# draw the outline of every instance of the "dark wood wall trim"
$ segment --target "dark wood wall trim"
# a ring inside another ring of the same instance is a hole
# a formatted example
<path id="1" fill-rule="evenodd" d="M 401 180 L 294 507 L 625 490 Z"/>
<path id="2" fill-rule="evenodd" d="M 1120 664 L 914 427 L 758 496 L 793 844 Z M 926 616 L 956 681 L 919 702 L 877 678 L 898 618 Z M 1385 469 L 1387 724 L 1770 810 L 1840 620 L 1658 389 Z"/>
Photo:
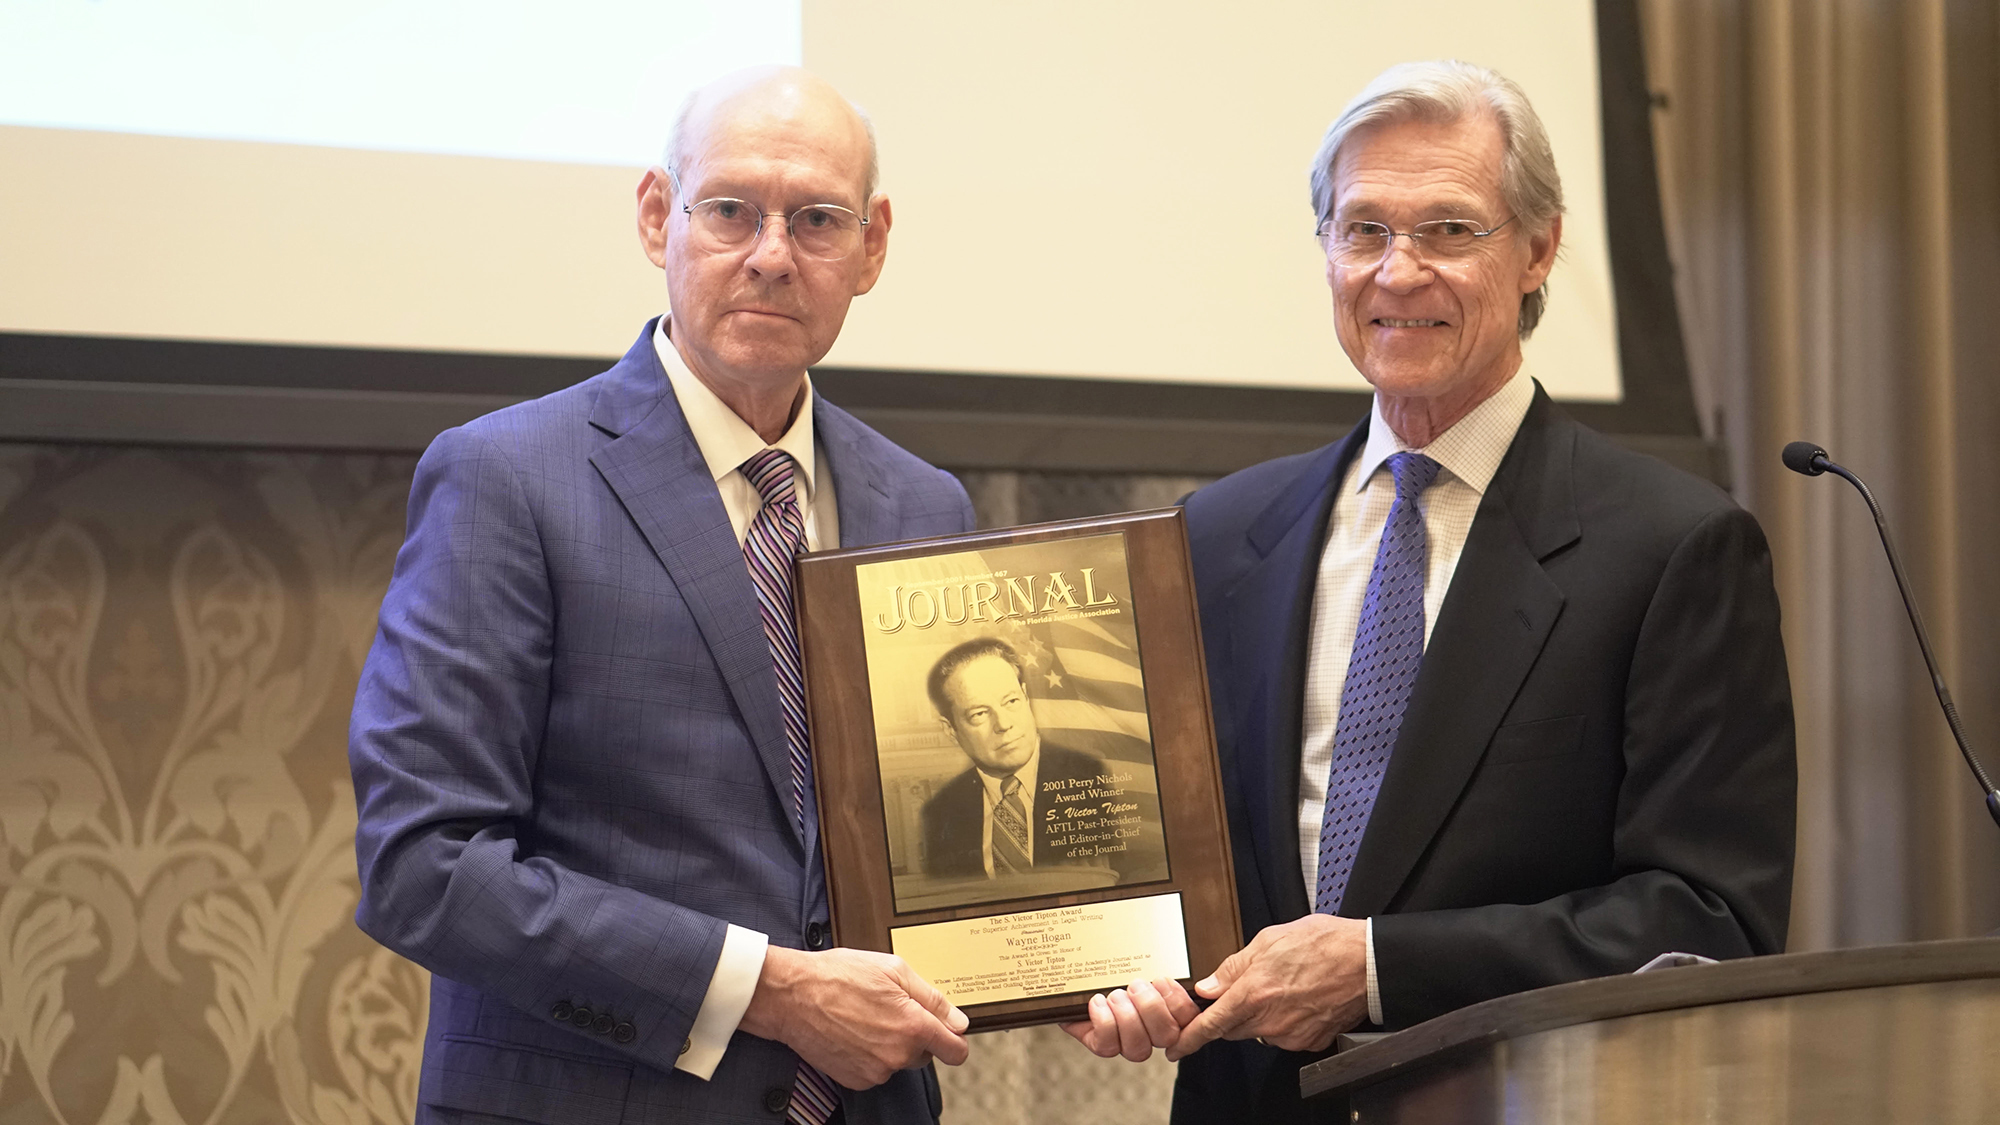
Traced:
<path id="1" fill-rule="evenodd" d="M 1310 450 L 1337 438 L 1369 409 L 1363 394 L 1054 379 L 827 370 L 814 375 L 823 392 L 900 445 L 949 469 L 1220 475 L 1272 457 Z M 511 393 L 314 387 L 311 364 L 289 386 L 240 381 L 197 384 L 156 379 L 42 378 L 17 376 L 6 353 L 20 338 L 0 334 L 0 440 L 419 452 L 442 430 L 561 385 L 574 372 L 552 367 L 547 386 L 510 386 Z M 1629 445 L 1726 484 L 1715 450 L 1698 435 L 1613 434 Z M 1569 409 L 1602 427 L 1604 407 L 1570 403 Z M 164 351 L 231 347 L 150 341 Z M 79 352 L 101 342 L 78 338 Z M 587 360 L 592 373 L 606 364 Z"/>

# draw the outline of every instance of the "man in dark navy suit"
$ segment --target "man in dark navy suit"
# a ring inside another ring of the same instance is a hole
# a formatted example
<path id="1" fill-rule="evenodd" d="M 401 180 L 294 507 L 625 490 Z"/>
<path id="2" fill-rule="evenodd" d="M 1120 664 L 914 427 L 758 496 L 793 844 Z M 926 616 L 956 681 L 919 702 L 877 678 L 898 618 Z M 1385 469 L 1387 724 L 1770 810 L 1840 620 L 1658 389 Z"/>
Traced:
<path id="1" fill-rule="evenodd" d="M 1569 419 L 1522 369 L 1521 341 L 1538 322 L 1561 234 L 1561 189 L 1545 133 L 1524 95 L 1503 77 L 1459 62 L 1393 67 L 1360 94 L 1328 131 L 1311 176 L 1341 345 L 1376 390 L 1370 417 L 1335 445 L 1250 468 L 1193 494 L 1186 506 L 1247 947 L 1195 986 L 1205 1012 L 1173 981 L 1144 983 L 1092 1000 L 1091 1020 L 1070 1030 L 1099 1054 L 1142 1058 L 1157 1044 L 1179 1059 L 1175 1122 L 1335 1120 L 1336 1107 L 1301 1102 L 1297 1073 L 1357 1023 L 1398 1029 L 1500 994 L 1637 968 L 1664 951 L 1733 958 L 1783 949 L 1789 905 L 1796 790 L 1792 715 L 1768 550 L 1755 520 L 1710 485 L 1603 439 Z"/>
<path id="2" fill-rule="evenodd" d="M 742 73 L 697 93 L 681 116 L 667 158 L 637 188 L 640 242 L 665 277 L 670 310 L 604 375 L 440 435 L 417 468 L 408 529 L 357 695 L 349 747 L 359 807 L 360 926 L 434 973 L 418 1122 L 934 1122 L 941 1108 L 931 1057 L 955 1064 L 966 1058 L 965 1017 L 894 956 L 832 948 L 788 583 L 796 553 L 970 530 L 973 518 L 963 488 L 815 395 L 806 372 L 834 343 L 851 299 L 871 289 L 883 265 L 892 211 L 875 189 L 874 140 L 866 121 L 828 85 L 797 69 Z"/>

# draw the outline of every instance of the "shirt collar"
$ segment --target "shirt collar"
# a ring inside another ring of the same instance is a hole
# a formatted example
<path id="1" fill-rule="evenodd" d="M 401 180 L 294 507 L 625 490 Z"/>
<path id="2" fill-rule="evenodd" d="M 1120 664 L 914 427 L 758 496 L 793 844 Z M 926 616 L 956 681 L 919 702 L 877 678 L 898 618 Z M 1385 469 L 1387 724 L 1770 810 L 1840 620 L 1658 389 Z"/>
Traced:
<path id="1" fill-rule="evenodd" d="M 1024 806 L 1033 806 L 1033 781 L 1038 777 L 1039 745 L 1022 766 L 1011 775 L 1021 779 Z M 975 766 L 974 771 L 984 789 L 988 806 L 997 805 L 1001 798 L 1002 779 L 993 777 Z"/>
<path id="2" fill-rule="evenodd" d="M 768 444 L 688 368 L 669 336 L 669 316 L 661 315 L 653 335 L 653 345 L 712 478 L 718 482 L 737 472 L 744 462 L 767 447 L 775 447 L 791 455 L 804 482 L 807 504 L 815 497 L 817 461 L 814 455 L 813 390 L 808 372 L 805 395 L 793 423 L 777 442 Z"/>
<path id="3" fill-rule="evenodd" d="M 1535 382 L 1523 366 L 1503 386 L 1420 451 L 1438 462 L 1442 468 L 1483 496 L 1534 399 Z M 1379 395 L 1372 401 L 1369 437 L 1360 457 L 1353 490 L 1363 491 L 1377 469 L 1392 455 L 1407 449 L 1382 416 Z"/>

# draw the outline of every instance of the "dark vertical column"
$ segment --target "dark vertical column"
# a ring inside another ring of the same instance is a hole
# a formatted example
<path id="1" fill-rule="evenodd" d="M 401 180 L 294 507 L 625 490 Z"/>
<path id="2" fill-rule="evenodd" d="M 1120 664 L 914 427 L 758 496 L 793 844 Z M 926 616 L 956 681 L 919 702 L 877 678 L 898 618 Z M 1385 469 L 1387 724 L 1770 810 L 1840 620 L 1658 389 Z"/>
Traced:
<path id="1" fill-rule="evenodd" d="M 1691 386 L 1664 227 L 1651 128 L 1651 92 L 1647 84 L 1637 0 L 1599 0 L 1596 5 L 1606 209 L 1624 397 L 1617 411 L 1579 411 L 1593 426 L 1627 434 L 1696 434 L 1701 432 Z"/>

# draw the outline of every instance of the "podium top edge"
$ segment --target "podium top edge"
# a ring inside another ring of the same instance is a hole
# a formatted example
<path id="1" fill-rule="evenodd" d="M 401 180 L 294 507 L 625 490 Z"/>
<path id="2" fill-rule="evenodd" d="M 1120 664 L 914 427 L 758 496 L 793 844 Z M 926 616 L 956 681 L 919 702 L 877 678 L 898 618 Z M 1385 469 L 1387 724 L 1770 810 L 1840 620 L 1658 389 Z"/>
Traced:
<path id="1" fill-rule="evenodd" d="M 1304 1067 L 1299 1074 L 1304 1098 L 1370 1085 L 1455 1051 L 1579 1024 L 1636 1015 L 1783 996 L 2000 977 L 2000 938 L 1973 938 L 1755 957 L 1565 983 L 1489 1000 L 1444 1015 Z"/>

